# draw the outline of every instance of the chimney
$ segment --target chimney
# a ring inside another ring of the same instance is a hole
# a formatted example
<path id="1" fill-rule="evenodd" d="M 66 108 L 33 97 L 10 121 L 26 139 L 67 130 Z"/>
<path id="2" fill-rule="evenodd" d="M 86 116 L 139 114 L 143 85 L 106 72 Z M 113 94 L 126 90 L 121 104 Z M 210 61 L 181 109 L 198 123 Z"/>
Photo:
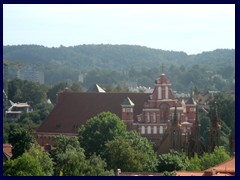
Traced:
<path id="1" fill-rule="evenodd" d="M 116 172 L 116 174 L 114 175 L 119 176 L 121 172 L 121 169 L 117 169 Z"/>

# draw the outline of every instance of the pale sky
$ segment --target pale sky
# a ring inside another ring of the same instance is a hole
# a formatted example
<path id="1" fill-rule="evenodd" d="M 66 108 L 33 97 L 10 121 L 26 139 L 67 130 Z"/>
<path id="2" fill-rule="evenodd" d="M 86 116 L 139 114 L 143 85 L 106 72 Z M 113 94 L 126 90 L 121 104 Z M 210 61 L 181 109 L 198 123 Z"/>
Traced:
<path id="1" fill-rule="evenodd" d="M 70 46 L 85 44 L 120 44 L 139 45 L 157 49 L 179 51 L 183 51 L 189 54 L 195 54 L 220 48 L 235 49 L 235 4 L 199 4 L 201 5 L 179 4 L 175 5 L 171 4 L 122 4 L 114 5 L 94 4 L 65 4 L 61 5 L 51 4 L 42 5 L 30 4 L 20 4 L 16 5 L 8 4 L 3 4 L 3 45 L 37 44 L 49 47 Z"/>

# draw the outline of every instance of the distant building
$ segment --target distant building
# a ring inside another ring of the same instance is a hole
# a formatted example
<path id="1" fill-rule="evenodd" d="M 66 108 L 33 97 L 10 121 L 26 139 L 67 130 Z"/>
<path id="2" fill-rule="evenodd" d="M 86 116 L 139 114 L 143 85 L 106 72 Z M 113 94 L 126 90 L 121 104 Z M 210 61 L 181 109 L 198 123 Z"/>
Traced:
<path id="1" fill-rule="evenodd" d="M 25 67 L 19 68 L 17 72 L 17 78 L 19 79 L 31 81 L 35 82 L 39 82 L 40 84 L 44 84 L 44 72 L 38 68 L 36 67 L 31 66 L 27 66 Z"/>
<path id="2" fill-rule="evenodd" d="M 3 144 L 3 162 L 7 162 L 6 161 L 11 159 L 12 155 L 12 145 L 10 144 Z"/>
<path id="3" fill-rule="evenodd" d="M 7 119 L 10 120 L 17 120 L 21 117 L 22 113 L 27 112 L 33 111 L 32 110 L 31 106 L 27 103 L 13 103 L 11 107 L 5 112 L 6 114 Z"/>
<path id="4" fill-rule="evenodd" d="M 171 149 L 179 150 L 182 149 L 186 151 L 188 155 L 192 155 L 194 151 L 200 154 L 205 150 L 203 145 L 200 140 L 200 130 L 198 118 L 198 109 L 197 102 L 192 94 L 187 98 L 176 98 L 173 93 L 170 82 L 165 74 L 161 74 L 155 81 L 155 87 L 152 93 L 106 93 L 99 85 L 95 85 L 88 90 L 88 92 L 83 93 L 71 92 L 70 90 L 66 90 L 58 94 L 58 99 L 56 105 L 47 118 L 39 127 L 37 130 L 37 140 L 41 146 L 48 144 L 52 145 L 53 135 L 62 134 L 74 136 L 78 134 L 77 129 L 89 119 L 104 111 L 109 111 L 116 114 L 126 125 L 128 129 L 132 129 L 136 131 L 142 136 L 147 138 L 153 143 L 154 147 L 158 154 L 167 153 Z"/>

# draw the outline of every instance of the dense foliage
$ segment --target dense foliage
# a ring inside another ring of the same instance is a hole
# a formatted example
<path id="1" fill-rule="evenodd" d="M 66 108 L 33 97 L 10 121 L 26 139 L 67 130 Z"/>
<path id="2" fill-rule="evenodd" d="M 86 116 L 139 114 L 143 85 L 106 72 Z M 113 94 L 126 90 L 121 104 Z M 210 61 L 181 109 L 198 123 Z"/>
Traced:
<path id="1" fill-rule="evenodd" d="M 230 159 L 229 153 L 224 149 L 225 148 L 221 146 L 219 147 L 215 147 L 213 153 L 204 153 L 201 157 L 196 154 L 192 158 L 188 158 L 184 152 L 179 152 L 172 150 L 170 150 L 170 152 L 166 154 L 159 155 L 158 160 L 158 171 L 162 172 L 166 175 L 170 173 L 171 174 L 170 172 L 186 170 L 189 171 L 202 171 L 215 166 L 221 163 Z"/>
<path id="2" fill-rule="evenodd" d="M 47 87 L 38 83 L 24 80 L 17 79 L 11 80 L 13 81 L 8 82 L 8 97 L 11 101 L 16 102 L 27 102 L 34 107 L 38 104 L 41 103 L 45 102 L 47 97 L 46 96 L 47 91 Z"/>
<path id="3" fill-rule="evenodd" d="M 33 147 L 27 152 L 20 156 L 16 159 L 7 161 L 4 165 L 3 170 L 3 175 L 6 176 L 49 176 L 53 175 L 53 163 L 49 156 L 49 154 L 40 150 L 40 147 Z"/>
<path id="4" fill-rule="evenodd" d="M 55 137 L 55 140 L 54 149 L 50 152 L 55 165 L 54 166 L 54 174 L 56 175 L 71 176 L 81 176 L 85 175 L 90 176 L 104 176 L 113 175 L 112 171 L 105 170 L 107 165 L 101 158 L 101 157 L 94 154 L 89 157 L 89 159 L 86 158 L 84 149 L 80 147 L 80 144 L 77 137 L 74 136 L 72 137 L 60 135 Z"/>
<path id="5" fill-rule="evenodd" d="M 35 142 L 35 139 L 32 134 L 25 129 L 21 128 L 16 128 L 18 129 L 13 129 L 13 131 L 10 131 L 8 139 L 9 139 L 9 143 L 11 143 L 12 147 L 12 151 L 13 155 L 12 157 L 13 159 L 18 157 L 22 155 L 23 153 L 27 151 L 32 147 Z"/>
<path id="6" fill-rule="evenodd" d="M 105 157 L 110 168 L 114 169 L 118 169 L 119 167 L 122 171 L 131 172 L 136 172 L 149 171 L 151 172 L 156 171 L 157 159 L 157 158 L 156 154 L 155 154 L 152 146 L 147 139 L 142 137 L 138 134 L 135 132 L 129 131 L 126 136 L 122 137 L 118 137 L 113 140 L 106 143 L 106 146 L 103 157 Z"/>
<path id="7" fill-rule="evenodd" d="M 120 120 L 118 116 L 109 112 L 104 112 L 88 120 L 85 124 L 80 127 L 79 132 L 79 139 L 81 146 L 85 149 L 87 157 L 88 156 L 94 153 L 98 155 L 100 155 L 103 151 L 105 147 L 105 143 L 114 139 L 115 137 L 120 136 L 124 136 L 127 132 L 126 127 L 122 121 Z"/>
<path id="8" fill-rule="evenodd" d="M 213 153 L 207 154 L 209 153 L 205 153 L 201 156 L 199 157 L 196 153 L 193 158 L 191 158 L 189 162 L 189 167 L 186 169 L 193 171 L 200 171 L 205 170 L 211 167 L 213 167 L 221 163 L 230 159 L 229 152 L 228 154 L 224 148 L 225 147 L 219 146 L 221 147 L 215 147 Z"/>
<path id="9" fill-rule="evenodd" d="M 158 160 L 158 171 L 162 172 L 167 171 L 171 172 L 172 171 L 186 170 L 189 166 L 189 160 L 185 153 L 183 152 L 173 151 L 175 150 L 170 150 L 170 152 L 166 154 L 159 155 Z"/>

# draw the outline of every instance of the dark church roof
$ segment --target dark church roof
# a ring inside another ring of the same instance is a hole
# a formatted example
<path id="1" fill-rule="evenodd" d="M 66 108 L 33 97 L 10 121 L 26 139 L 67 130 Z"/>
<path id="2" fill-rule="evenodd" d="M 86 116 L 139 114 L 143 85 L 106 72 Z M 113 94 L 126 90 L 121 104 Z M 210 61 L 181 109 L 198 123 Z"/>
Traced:
<path id="1" fill-rule="evenodd" d="M 49 115 L 39 127 L 36 132 L 55 133 L 77 133 L 78 128 L 83 124 L 89 119 L 102 112 L 107 111 L 114 113 L 121 118 L 121 114 L 122 110 L 121 104 L 128 96 L 135 105 L 133 109 L 134 113 L 134 118 L 142 112 L 143 105 L 145 100 L 147 99 L 150 94 L 144 93 L 86 93 L 68 92 L 58 93 L 58 101 L 54 108 Z"/>
<path id="2" fill-rule="evenodd" d="M 196 105 L 197 104 L 193 97 L 191 96 L 187 101 L 185 104 L 189 104 Z"/>

